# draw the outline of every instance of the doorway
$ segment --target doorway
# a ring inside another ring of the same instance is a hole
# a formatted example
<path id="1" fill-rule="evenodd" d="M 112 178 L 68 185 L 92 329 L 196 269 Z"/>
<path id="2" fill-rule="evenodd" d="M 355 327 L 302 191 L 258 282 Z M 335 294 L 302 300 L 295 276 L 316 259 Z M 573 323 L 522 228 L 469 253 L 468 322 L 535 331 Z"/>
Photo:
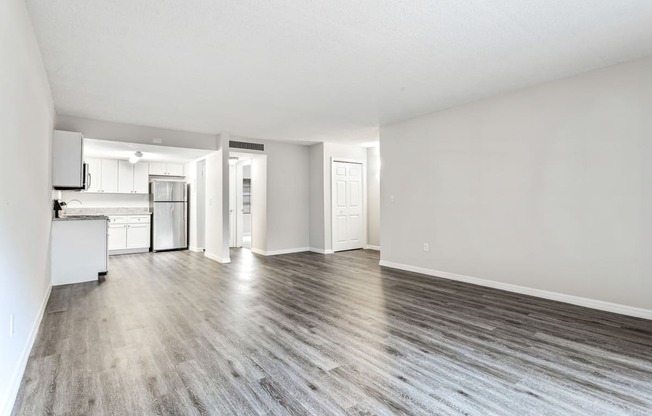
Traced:
<path id="1" fill-rule="evenodd" d="M 251 157 L 247 155 L 231 153 L 229 157 L 229 205 L 230 247 L 251 249 L 252 245 L 252 222 L 251 167 L 252 161 Z"/>
<path id="2" fill-rule="evenodd" d="M 331 196 L 332 206 L 332 243 L 334 251 L 340 251 L 364 248 L 366 243 L 365 194 L 365 167 L 364 162 L 333 159 L 331 168 L 332 172 L 331 184 L 332 190 Z"/>

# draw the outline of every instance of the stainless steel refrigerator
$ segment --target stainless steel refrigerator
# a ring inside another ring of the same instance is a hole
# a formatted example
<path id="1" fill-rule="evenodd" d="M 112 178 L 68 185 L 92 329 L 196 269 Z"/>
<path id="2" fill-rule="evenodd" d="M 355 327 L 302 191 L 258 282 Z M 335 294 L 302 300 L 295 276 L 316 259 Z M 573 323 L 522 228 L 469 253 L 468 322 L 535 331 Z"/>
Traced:
<path id="1" fill-rule="evenodd" d="M 177 181 L 153 180 L 150 184 L 150 207 L 152 211 L 153 218 L 152 223 L 152 251 L 183 249 L 187 249 L 187 188 L 185 183 Z"/>

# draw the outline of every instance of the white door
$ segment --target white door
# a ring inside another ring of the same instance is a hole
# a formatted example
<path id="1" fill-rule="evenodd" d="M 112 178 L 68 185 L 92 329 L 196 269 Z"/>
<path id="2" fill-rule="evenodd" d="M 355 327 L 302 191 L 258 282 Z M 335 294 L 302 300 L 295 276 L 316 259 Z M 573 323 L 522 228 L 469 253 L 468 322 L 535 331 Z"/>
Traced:
<path id="1" fill-rule="evenodd" d="M 133 193 L 134 178 L 133 167 L 134 165 L 128 161 L 124 161 L 120 160 L 122 161 L 118 161 L 118 193 Z"/>
<path id="2" fill-rule="evenodd" d="M 236 169 L 235 165 L 229 165 L 229 216 L 230 234 L 229 247 L 236 247 L 236 226 L 237 228 L 236 219 L 237 219 L 236 212 Z"/>
<path id="3" fill-rule="evenodd" d="M 363 187 L 363 176 L 362 163 L 338 162 L 334 161 L 332 165 L 332 207 L 333 251 L 339 251 L 363 248 L 364 244 Z"/>

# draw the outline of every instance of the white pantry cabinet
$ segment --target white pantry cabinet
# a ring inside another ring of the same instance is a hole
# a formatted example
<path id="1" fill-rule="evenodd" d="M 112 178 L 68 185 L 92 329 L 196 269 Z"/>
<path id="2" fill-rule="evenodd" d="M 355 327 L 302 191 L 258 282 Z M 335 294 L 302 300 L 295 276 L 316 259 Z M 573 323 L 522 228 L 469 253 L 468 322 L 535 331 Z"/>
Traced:
<path id="1" fill-rule="evenodd" d="M 128 161 L 118 161 L 118 193 L 147 194 L 148 190 L 149 173 L 148 172 L 149 167 L 147 163 L 143 162 L 140 162 L 133 164 Z"/>
<path id="2" fill-rule="evenodd" d="M 150 162 L 149 165 L 149 175 L 170 176 L 184 176 L 183 166 L 182 164 Z"/>
<path id="3" fill-rule="evenodd" d="M 89 164 L 90 180 L 90 185 L 86 192 L 95 193 L 114 193 L 118 192 L 118 160 L 87 158 L 85 162 Z"/>

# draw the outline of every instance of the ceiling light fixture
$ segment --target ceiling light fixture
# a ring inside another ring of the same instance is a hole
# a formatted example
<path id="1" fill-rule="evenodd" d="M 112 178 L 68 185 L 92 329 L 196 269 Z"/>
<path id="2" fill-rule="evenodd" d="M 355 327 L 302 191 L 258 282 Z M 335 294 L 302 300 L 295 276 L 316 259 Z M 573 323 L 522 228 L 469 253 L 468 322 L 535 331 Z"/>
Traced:
<path id="1" fill-rule="evenodd" d="M 143 156 L 143 153 L 139 151 L 138 151 L 134 153 L 134 155 L 129 158 L 129 162 L 133 164 L 137 163 Z"/>

